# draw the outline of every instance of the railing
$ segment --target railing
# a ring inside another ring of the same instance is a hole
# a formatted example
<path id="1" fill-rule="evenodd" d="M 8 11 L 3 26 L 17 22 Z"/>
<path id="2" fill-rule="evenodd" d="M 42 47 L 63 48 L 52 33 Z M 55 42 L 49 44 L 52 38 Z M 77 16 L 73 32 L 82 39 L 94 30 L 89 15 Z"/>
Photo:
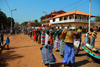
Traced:
<path id="1" fill-rule="evenodd" d="M 76 22 L 83 22 L 88 23 L 90 21 L 86 20 L 74 19 L 76 20 L 72 19 L 69 19 L 71 20 L 64 20 L 52 22 L 50 22 L 50 24 L 63 23 Z M 91 23 L 95 23 L 95 21 L 91 21 Z"/>

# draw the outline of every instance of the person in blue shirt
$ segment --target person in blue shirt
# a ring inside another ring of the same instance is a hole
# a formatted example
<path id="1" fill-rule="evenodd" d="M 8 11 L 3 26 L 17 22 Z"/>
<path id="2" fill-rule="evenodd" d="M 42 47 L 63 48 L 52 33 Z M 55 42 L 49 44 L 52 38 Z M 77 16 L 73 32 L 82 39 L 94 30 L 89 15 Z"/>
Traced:
<path id="1" fill-rule="evenodd" d="M 7 49 L 9 49 L 9 45 L 10 41 L 9 37 L 6 38 Z"/>

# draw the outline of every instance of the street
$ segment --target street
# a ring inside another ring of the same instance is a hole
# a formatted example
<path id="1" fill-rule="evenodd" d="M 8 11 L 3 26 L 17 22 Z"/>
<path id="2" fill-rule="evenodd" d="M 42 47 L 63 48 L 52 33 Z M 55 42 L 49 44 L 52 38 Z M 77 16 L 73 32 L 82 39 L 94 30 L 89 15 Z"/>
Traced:
<path id="1" fill-rule="evenodd" d="M 5 48 L 2 52 L 0 56 L 1 57 L 3 58 L 1 62 L 0 67 L 46 67 L 42 61 L 41 52 L 40 48 L 41 44 L 37 44 L 35 41 L 31 40 L 29 36 L 28 35 L 20 34 L 16 34 L 12 35 L 8 34 L 5 34 L 4 37 L 5 40 L 8 35 L 10 39 L 10 50 L 5 49 L 8 47 L 6 46 Z M 86 58 L 87 56 L 86 50 L 85 52 L 82 48 L 82 46 L 78 56 L 75 56 L 75 67 L 100 67 L 100 62 L 96 63 L 89 62 Z M 53 67 L 64 67 L 64 65 L 62 63 L 62 59 L 64 59 L 60 57 L 60 53 L 55 51 L 54 49 L 53 52 L 57 60 L 56 64 L 50 66 Z M 99 49 L 100 52 L 100 43 L 99 45 L 100 41 L 100 31 L 97 36 L 96 43 L 95 42 L 95 47 Z M 82 35 L 82 43 L 84 40 L 84 35 Z"/>

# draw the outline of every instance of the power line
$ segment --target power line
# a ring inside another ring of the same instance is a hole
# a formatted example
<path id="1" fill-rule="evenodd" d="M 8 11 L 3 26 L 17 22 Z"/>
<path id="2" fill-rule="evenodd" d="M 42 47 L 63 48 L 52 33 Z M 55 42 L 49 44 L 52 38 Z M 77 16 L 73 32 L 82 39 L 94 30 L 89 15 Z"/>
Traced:
<path id="1" fill-rule="evenodd" d="M 5 1 L 6 3 L 10 11 L 11 11 L 11 10 L 6 0 Z"/>
<path id="2" fill-rule="evenodd" d="M 87 0 L 87 1 L 77 6 L 76 7 L 76 8 L 81 6 L 87 3 L 89 1 Z M 75 6 L 74 8 L 69 9 L 67 10 L 75 9 Z"/>
<path id="3" fill-rule="evenodd" d="M 82 1 L 83 0 L 80 0 L 76 2 L 65 7 L 61 8 L 62 9 L 66 8 L 67 7 L 71 6 Z"/>

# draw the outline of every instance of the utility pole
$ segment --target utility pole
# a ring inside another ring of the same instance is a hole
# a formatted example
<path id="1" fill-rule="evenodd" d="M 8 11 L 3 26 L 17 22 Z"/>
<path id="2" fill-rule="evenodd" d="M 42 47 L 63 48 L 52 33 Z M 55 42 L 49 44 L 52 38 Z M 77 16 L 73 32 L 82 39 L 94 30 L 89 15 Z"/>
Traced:
<path id="1" fill-rule="evenodd" d="M 11 30 L 12 28 L 12 11 L 18 10 L 16 9 L 12 10 L 11 11 Z"/>
<path id="2" fill-rule="evenodd" d="M 90 28 L 91 16 L 91 0 L 90 0 L 89 7 L 89 25 L 88 32 L 90 32 Z"/>
<path id="3" fill-rule="evenodd" d="M 47 13 L 43 11 L 43 13 L 46 13 L 46 24 L 47 22 Z"/>

